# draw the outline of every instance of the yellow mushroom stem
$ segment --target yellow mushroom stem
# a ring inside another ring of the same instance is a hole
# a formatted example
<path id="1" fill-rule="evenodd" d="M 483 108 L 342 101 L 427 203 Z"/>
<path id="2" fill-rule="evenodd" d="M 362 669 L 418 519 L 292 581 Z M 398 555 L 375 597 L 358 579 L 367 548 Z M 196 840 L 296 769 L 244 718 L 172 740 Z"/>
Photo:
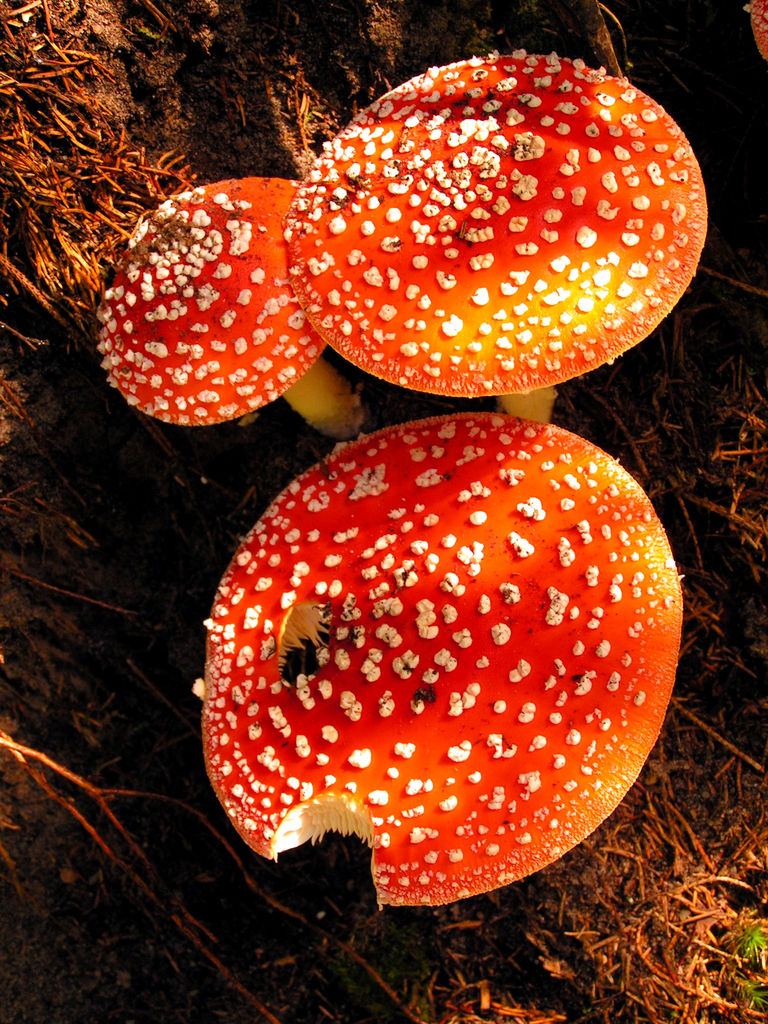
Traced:
<path id="1" fill-rule="evenodd" d="M 551 422 L 552 412 L 557 393 L 554 386 L 549 386 L 524 393 L 503 395 L 497 396 L 497 403 L 499 411 L 522 418 L 545 423 Z"/>
<path id="2" fill-rule="evenodd" d="M 360 431 L 365 415 L 359 395 L 348 380 L 322 356 L 284 392 L 283 397 L 300 416 L 315 429 L 327 436 L 340 440 L 355 438 Z"/>

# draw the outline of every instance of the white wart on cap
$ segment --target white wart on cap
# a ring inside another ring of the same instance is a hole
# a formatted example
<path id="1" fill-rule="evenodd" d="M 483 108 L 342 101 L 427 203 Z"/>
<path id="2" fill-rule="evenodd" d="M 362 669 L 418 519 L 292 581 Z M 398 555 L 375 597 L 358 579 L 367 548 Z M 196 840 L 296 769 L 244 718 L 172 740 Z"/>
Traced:
<path id="1" fill-rule="evenodd" d="M 332 829 L 356 833 L 373 845 L 373 876 L 380 904 L 440 904 L 499 887 L 548 864 L 584 838 L 611 812 L 633 783 L 656 739 L 670 695 L 679 649 L 682 607 L 678 577 L 663 529 L 642 489 L 615 461 L 594 446 L 563 429 L 490 413 L 436 418 L 387 429 L 339 447 L 326 461 L 303 474 L 275 500 L 240 546 L 219 587 L 209 622 L 203 733 L 208 775 L 236 829 L 253 849 L 268 858 Z M 288 648 L 311 636 L 316 666 L 288 682 L 283 678 Z"/>
<path id="2" fill-rule="evenodd" d="M 307 322 L 289 283 L 282 222 L 297 185 L 292 181 L 274 178 L 247 178 L 205 185 L 168 200 L 139 224 L 100 308 L 99 348 L 111 384 L 120 390 L 130 404 L 159 419 L 183 425 L 208 425 L 242 416 L 277 398 L 310 368 L 325 345 Z"/>
<path id="3" fill-rule="evenodd" d="M 296 292 L 321 335 L 350 361 L 394 383 L 430 392 L 471 396 L 526 392 L 568 379 L 612 359 L 648 335 L 680 297 L 695 272 L 706 231 L 706 200 L 699 166 L 680 128 L 657 103 L 629 83 L 570 60 L 518 52 L 434 68 L 381 97 L 329 143 L 297 194 L 287 218 L 290 265 Z"/>

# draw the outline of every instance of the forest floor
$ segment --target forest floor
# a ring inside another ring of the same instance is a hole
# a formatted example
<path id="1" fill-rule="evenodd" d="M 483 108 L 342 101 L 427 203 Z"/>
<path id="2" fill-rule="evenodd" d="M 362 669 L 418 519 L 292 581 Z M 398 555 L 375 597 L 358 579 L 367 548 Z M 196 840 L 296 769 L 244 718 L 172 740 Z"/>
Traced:
<path id="1" fill-rule="evenodd" d="M 472 0 L 259 0 L 0 0 L 0 1024 L 134 1022 L 330 1024 L 556 1024 L 742 1024 L 763 1019 L 768 1002 L 768 292 L 768 72 L 739 3 L 609 0 L 609 25 L 624 73 L 668 109 L 692 142 L 706 180 L 712 225 L 698 274 L 677 307 L 648 339 L 607 368 L 560 386 L 554 419 L 615 455 L 648 492 L 666 528 L 684 581 L 685 627 L 676 689 L 662 734 L 636 786 L 598 831 L 554 865 L 514 885 L 443 908 L 376 908 L 367 852 L 355 838 L 331 836 L 266 863 L 249 852 L 231 830 L 204 775 L 194 683 L 205 663 L 203 620 L 236 543 L 283 486 L 332 447 L 278 399 L 249 423 L 183 430 L 136 415 L 106 383 L 95 349 L 95 308 L 111 267 L 139 216 L 188 183 L 252 175 L 302 176 L 326 139 L 375 96 L 428 67 L 492 50 L 519 48 L 596 60 L 563 3 Z M 416 396 L 343 367 L 361 389 L 373 428 L 471 404 Z"/>

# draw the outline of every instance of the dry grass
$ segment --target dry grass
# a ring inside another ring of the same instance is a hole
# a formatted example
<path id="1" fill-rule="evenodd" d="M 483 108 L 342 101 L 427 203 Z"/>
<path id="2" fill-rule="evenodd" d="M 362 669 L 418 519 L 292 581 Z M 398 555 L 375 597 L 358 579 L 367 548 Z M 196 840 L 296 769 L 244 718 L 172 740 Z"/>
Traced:
<path id="1" fill-rule="evenodd" d="M 0 28 L 0 218 L 0 275 L 13 293 L 44 309 L 57 323 L 84 339 L 93 336 L 93 310 L 103 285 L 104 269 L 112 264 L 141 214 L 190 181 L 182 156 L 168 152 L 155 161 L 113 127 L 114 115 L 95 95 L 100 79 L 110 74 L 96 55 L 70 46 L 65 33 L 54 33 L 48 3 L 35 0 L 3 13 Z M 43 32 L 28 32 L 29 21 L 43 14 Z"/>

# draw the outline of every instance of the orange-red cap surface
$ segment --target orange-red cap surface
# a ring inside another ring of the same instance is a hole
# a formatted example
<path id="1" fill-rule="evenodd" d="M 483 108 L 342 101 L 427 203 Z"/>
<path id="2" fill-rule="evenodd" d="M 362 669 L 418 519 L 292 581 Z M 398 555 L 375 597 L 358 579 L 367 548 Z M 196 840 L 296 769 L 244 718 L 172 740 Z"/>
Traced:
<path id="1" fill-rule="evenodd" d="M 206 425 L 239 417 L 280 396 L 319 356 L 325 344 L 305 320 L 289 282 L 282 222 L 297 183 L 277 178 L 248 178 L 216 182 L 171 198 L 140 223 L 101 306 L 99 346 L 110 380 L 136 408 L 159 419 L 184 425 Z"/>
<path id="2" fill-rule="evenodd" d="M 289 258 L 295 289 L 319 333 L 350 361 L 392 382 L 424 391 L 471 396 L 523 392 L 565 380 L 610 360 L 646 336 L 675 304 L 695 272 L 706 231 L 706 204 L 700 169 L 683 132 L 658 104 L 627 81 L 585 68 L 582 62 L 518 52 L 436 67 L 391 91 L 362 112 L 329 144 L 297 193 L 288 215 Z"/>
<path id="3" fill-rule="evenodd" d="M 768 61 L 768 0 L 752 0 L 745 8 L 750 14 L 752 28 L 756 44 L 762 56 Z"/>
<path id="4" fill-rule="evenodd" d="M 442 417 L 393 427 L 338 447 L 323 463 L 305 472 L 276 499 L 242 543 L 219 587 L 209 622 L 203 733 L 208 774 L 236 829 L 255 850 L 268 858 L 308 838 L 304 825 L 315 809 L 338 807 L 339 829 L 355 831 L 372 841 L 374 883 L 382 904 L 440 904 L 498 887 L 545 866 L 584 838 L 613 810 L 635 779 L 656 740 L 671 692 L 679 650 L 682 604 L 678 577 L 663 528 L 639 485 L 607 454 L 562 428 L 485 413 Z M 281 638 L 294 610 L 314 604 L 329 618 L 327 647 L 321 647 L 316 674 L 289 684 L 280 678 Z"/>

